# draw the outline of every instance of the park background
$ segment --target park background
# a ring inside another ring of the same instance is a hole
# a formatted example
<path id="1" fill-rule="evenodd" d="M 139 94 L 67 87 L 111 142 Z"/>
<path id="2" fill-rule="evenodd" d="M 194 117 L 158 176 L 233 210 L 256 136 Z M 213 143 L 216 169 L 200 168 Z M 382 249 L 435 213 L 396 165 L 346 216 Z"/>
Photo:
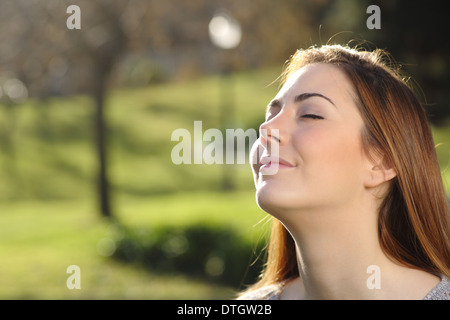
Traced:
<path id="1" fill-rule="evenodd" d="M 230 128 L 257 129 L 264 117 L 265 106 L 278 90 L 277 79 L 286 60 L 298 49 L 316 44 L 337 43 L 387 49 L 408 74 L 429 114 L 446 189 L 450 196 L 450 116 L 450 61 L 445 10 L 436 2 L 393 0 L 389 1 L 331 0 L 306 1 L 240 0 L 164 0 L 72 0 L 1 0 L 0 8 L 0 299 L 229 299 L 255 280 L 260 269 L 271 220 L 256 206 L 250 165 L 174 165 L 171 160 L 171 151 L 177 142 L 170 141 L 174 129 L 185 128 L 192 132 L 194 120 L 201 120 L 204 128 Z M 210 21 L 217 13 L 231 18 L 240 25 L 241 39 L 236 47 L 225 49 L 212 44 L 208 29 Z M 368 29 L 366 8 L 374 3 L 381 9 L 381 29 Z M 74 3 L 81 9 L 81 29 L 68 29 L 66 23 L 71 14 L 65 10 Z M 70 265 L 79 265 L 81 288 L 70 290 L 67 285 Z"/>

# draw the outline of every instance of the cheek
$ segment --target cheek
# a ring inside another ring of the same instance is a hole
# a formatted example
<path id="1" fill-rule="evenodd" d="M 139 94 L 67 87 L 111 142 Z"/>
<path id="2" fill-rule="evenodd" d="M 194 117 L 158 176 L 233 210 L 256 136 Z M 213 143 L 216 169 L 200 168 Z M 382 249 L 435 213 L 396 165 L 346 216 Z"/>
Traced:
<path id="1" fill-rule="evenodd" d="M 342 128 L 337 128 L 334 130 L 318 130 L 307 132 L 303 136 L 296 139 L 296 148 L 300 156 L 304 163 L 305 170 L 304 174 L 312 179 L 318 179 L 320 176 L 325 187 L 332 179 L 334 183 L 345 183 L 345 180 L 350 181 L 357 177 L 362 164 L 362 157 L 361 136 L 359 131 Z"/>

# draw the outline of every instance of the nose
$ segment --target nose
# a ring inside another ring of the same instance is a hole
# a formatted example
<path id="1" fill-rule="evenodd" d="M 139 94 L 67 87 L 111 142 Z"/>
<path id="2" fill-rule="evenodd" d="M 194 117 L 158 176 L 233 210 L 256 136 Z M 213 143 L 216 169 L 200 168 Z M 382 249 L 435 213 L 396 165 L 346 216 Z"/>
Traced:
<path id="1" fill-rule="evenodd" d="M 265 146 L 267 145 L 269 148 L 272 143 L 282 144 L 280 143 L 282 143 L 280 127 L 275 121 L 272 121 L 276 118 L 274 118 L 261 124 L 259 130 L 261 143 Z"/>

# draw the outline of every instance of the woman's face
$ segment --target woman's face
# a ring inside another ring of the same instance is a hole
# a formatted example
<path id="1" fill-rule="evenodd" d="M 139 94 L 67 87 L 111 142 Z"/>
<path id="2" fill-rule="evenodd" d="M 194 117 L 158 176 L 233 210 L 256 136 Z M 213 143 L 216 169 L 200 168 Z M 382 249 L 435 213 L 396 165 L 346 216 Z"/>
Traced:
<path id="1" fill-rule="evenodd" d="M 263 152 L 258 157 L 261 164 L 254 166 L 258 204 L 264 210 L 271 213 L 281 210 L 290 210 L 307 209 L 348 205 L 360 197 L 364 189 L 364 181 L 366 158 L 361 141 L 363 122 L 352 97 L 353 88 L 344 74 L 335 66 L 324 64 L 311 64 L 300 69 L 289 78 L 273 100 L 268 104 L 265 121 L 260 127 L 260 142 L 263 146 Z M 270 174 L 274 166 L 278 166 L 278 171 L 274 174 Z"/>

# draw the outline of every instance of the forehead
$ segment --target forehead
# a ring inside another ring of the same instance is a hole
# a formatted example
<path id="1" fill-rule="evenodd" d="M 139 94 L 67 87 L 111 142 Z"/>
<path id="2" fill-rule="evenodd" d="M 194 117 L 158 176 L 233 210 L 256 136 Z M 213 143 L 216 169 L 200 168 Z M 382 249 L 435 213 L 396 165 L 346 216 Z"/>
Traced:
<path id="1" fill-rule="evenodd" d="M 301 93 L 312 92 L 320 93 L 334 98 L 338 100 L 347 99 L 353 97 L 353 87 L 345 74 L 337 67 L 330 64 L 318 63 L 304 66 L 291 75 L 287 80 L 276 96 L 277 99 L 288 99 L 293 96 L 297 95 Z"/>

